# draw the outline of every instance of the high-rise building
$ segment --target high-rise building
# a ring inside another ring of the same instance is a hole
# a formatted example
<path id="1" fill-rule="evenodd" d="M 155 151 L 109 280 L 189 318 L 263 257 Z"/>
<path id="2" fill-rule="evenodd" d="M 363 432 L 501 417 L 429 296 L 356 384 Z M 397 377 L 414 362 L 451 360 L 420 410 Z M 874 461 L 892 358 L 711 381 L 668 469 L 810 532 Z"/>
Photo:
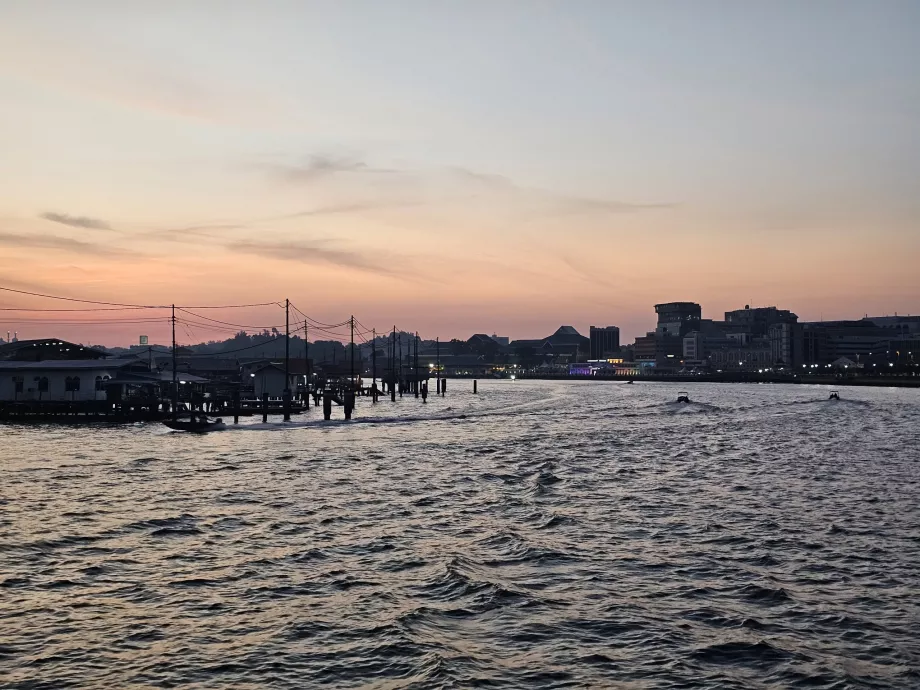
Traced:
<path id="1" fill-rule="evenodd" d="M 658 317 L 656 333 L 661 336 L 671 336 L 682 337 L 692 331 L 700 329 L 701 308 L 699 304 L 691 302 L 674 302 L 654 305 Z"/>
<path id="2" fill-rule="evenodd" d="M 594 360 L 604 359 L 609 355 L 618 353 L 620 346 L 620 333 L 619 328 L 615 326 L 600 327 L 590 326 L 590 358 Z"/>
<path id="3" fill-rule="evenodd" d="M 725 323 L 734 326 L 742 325 L 752 337 L 767 337 L 771 325 L 779 323 L 795 324 L 799 317 L 790 311 L 777 309 L 776 306 L 751 308 L 748 304 L 742 309 L 725 312 Z"/>
<path id="4" fill-rule="evenodd" d="M 693 331 L 684 336 L 683 341 L 683 359 L 690 362 L 695 362 L 702 361 L 705 357 L 704 345 L 705 341 L 703 334 L 698 331 Z"/>
<path id="5" fill-rule="evenodd" d="M 782 367 L 790 367 L 799 368 L 804 362 L 803 326 L 793 323 L 783 322 L 769 325 L 768 334 L 771 348 L 772 364 Z"/>

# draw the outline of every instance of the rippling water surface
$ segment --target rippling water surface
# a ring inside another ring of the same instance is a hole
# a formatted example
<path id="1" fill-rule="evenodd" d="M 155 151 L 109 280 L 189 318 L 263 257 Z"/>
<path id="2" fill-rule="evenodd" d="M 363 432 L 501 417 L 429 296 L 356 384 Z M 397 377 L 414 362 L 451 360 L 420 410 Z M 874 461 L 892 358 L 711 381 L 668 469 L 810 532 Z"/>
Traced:
<path id="1" fill-rule="evenodd" d="M 0 427 L 0 685 L 9 688 L 125 687 L 268 688 L 636 687 L 920 687 L 920 391 L 844 388 L 838 403 L 820 386 L 700 385 L 689 387 L 693 405 L 676 404 L 677 385 L 482 381 L 475 397 L 469 381 L 451 381 L 448 397 L 372 405 L 360 399 L 355 421 L 323 423 L 316 409 L 288 424 L 247 421 L 225 432 L 195 437 L 152 425 L 116 428 Z"/>

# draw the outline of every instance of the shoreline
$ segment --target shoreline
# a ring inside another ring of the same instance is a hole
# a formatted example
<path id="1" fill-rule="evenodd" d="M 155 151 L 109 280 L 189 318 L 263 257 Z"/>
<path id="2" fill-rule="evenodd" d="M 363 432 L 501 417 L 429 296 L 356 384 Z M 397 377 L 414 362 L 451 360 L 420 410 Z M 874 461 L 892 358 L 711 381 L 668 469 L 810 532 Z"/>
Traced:
<path id="1" fill-rule="evenodd" d="M 625 384 L 628 380 L 637 383 L 721 383 L 732 384 L 743 383 L 834 386 L 908 388 L 920 388 L 920 377 L 868 377 L 842 378 L 815 376 L 795 377 L 785 377 L 737 374 L 725 376 L 704 375 L 698 376 L 665 375 L 628 377 L 622 376 L 583 376 L 543 374 L 522 374 L 517 376 L 521 380 L 556 380 L 617 382 Z"/>

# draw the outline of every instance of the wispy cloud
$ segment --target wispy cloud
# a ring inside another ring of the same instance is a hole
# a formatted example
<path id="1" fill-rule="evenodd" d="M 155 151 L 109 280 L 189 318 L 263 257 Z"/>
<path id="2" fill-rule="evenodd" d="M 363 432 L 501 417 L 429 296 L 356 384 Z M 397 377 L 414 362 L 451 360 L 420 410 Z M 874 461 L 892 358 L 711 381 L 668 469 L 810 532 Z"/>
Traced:
<path id="1" fill-rule="evenodd" d="M 673 208 L 679 204 L 668 202 L 637 203 L 606 199 L 575 196 L 544 189 L 527 187 L 518 184 L 506 176 L 479 172 L 460 167 L 453 167 L 448 169 L 452 176 L 461 184 L 473 183 L 480 189 L 484 188 L 497 195 L 503 195 L 520 204 L 535 208 L 534 215 L 551 216 L 561 216 L 585 214 L 614 214 Z"/>
<path id="2" fill-rule="evenodd" d="M 324 206 L 275 217 L 266 220 L 280 220 L 307 217 L 334 215 L 343 215 L 377 210 L 419 206 L 423 202 L 415 201 L 395 201 L 367 201 L 343 204 Z"/>
<path id="3" fill-rule="evenodd" d="M 310 155 L 304 164 L 296 165 L 286 165 L 276 164 L 269 166 L 273 174 L 285 181 L 295 183 L 312 182 L 339 174 L 346 173 L 379 174 L 390 174 L 401 172 L 395 169 L 372 167 L 360 159 L 322 155 Z"/>
<path id="4" fill-rule="evenodd" d="M 551 201 L 554 207 L 547 215 L 572 215 L 598 213 L 631 213 L 650 210 L 661 210 L 674 208 L 679 205 L 674 202 L 646 203 L 633 203 L 609 200 L 564 196 L 558 196 Z"/>
<path id="5" fill-rule="evenodd" d="M 0 233 L 0 246 L 58 250 L 73 253 L 101 257 L 117 257 L 140 256 L 136 253 L 122 248 L 68 238 L 46 235 L 27 235 L 11 233 Z"/>
<path id="6" fill-rule="evenodd" d="M 75 216 L 64 213 L 46 212 L 40 215 L 41 218 L 52 222 L 78 228 L 113 231 L 114 229 L 106 222 L 102 220 L 94 218 L 82 216 Z"/>
<path id="7" fill-rule="evenodd" d="M 231 251 L 274 259 L 317 265 L 330 265 L 390 277 L 401 277 L 401 273 L 375 261 L 364 252 L 327 248 L 322 241 L 306 242 L 283 242 L 275 243 L 251 241 L 241 241 L 229 244 L 226 248 Z"/>
<path id="8" fill-rule="evenodd" d="M 219 233 L 247 228 L 246 223 L 228 223 L 226 224 L 207 224 L 168 228 L 164 228 L 148 231 L 133 236 L 147 241 L 153 240 L 186 244 L 209 244 L 226 239 L 221 237 Z"/>

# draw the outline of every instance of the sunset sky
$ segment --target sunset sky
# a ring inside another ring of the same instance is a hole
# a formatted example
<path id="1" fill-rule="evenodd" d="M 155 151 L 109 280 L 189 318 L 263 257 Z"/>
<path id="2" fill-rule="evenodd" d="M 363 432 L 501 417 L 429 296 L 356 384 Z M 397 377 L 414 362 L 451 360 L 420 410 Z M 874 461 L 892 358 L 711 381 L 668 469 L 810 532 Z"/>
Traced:
<path id="1" fill-rule="evenodd" d="M 0 0 L 0 287 L 103 301 L 198 305 L 290 300 L 321 322 L 339 322 L 353 312 L 367 326 L 417 328 L 423 337 L 468 337 L 473 331 L 537 338 L 562 325 L 619 325 L 628 341 L 654 327 L 654 302 L 692 299 L 709 319 L 745 304 L 781 306 L 809 320 L 920 312 L 920 3 L 910 0 L 721 1 L 410 1 Z M 169 324 L 95 323 L 124 313 L 1 312 L 0 332 L 19 331 L 20 338 L 59 336 L 84 342 L 130 344 L 140 332 L 167 343 Z M 276 306 L 210 314 L 236 324 L 284 323 Z M 0 307 L 79 307 L 0 291 Z M 183 340 L 224 337 L 198 329 Z"/>

